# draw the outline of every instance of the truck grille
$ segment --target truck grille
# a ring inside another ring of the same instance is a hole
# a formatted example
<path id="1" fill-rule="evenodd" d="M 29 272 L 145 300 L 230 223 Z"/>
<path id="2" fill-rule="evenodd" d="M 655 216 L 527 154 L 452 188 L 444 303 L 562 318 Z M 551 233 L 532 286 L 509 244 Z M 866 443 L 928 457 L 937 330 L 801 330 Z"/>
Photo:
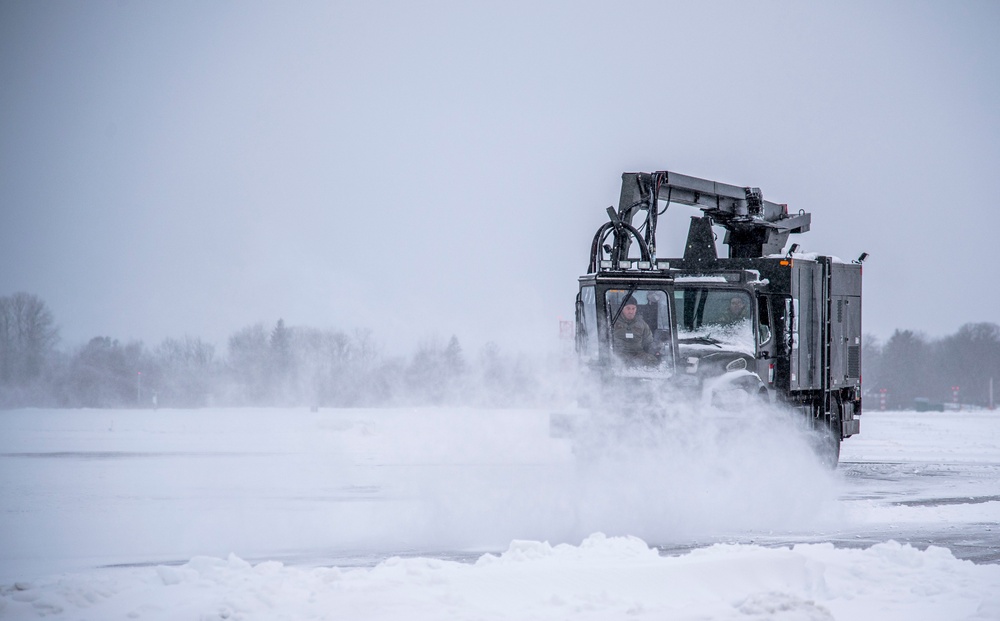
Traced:
<path id="1" fill-rule="evenodd" d="M 847 366 L 848 367 L 847 376 L 851 378 L 860 378 L 860 346 L 855 345 L 848 347 Z"/>

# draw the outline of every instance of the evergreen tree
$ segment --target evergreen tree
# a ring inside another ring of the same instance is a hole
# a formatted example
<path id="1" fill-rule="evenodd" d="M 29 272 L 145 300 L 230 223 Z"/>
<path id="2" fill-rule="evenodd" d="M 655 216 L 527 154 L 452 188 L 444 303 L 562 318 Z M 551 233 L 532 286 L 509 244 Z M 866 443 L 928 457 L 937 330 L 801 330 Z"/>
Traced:
<path id="1" fill-rule="evenodd" d="M 917 397 L 928 397 L 928 388 L 931 384 L 928 364 L 930 360 L 931 347 L 923 336 L 908 330 L 896 330 L 886 343 L 882 351 L 883 366 L 882 370 L 885 386 L 888 390 L 888 402 L 891 407 L 910 408 Z"/>
<path id="2" fill-rule="evenodd" d="M 231 376 L 235 384 L 235 404 L 262 404 L 270 393 L 271 387 L 267 370 L 270 349 L 268 335 L 261 323 L 243 328 L 230 336 L 228 343 L 228 362 Z"/>
<path id="3" fill-rule="evenodd" d="M 457 336 L 452 335 L 444 351 L 444 364 L 449 375 L 454 378 L 464 375 L 466 369 L 466 365 L 463 354 L 462 349 Z"/>
<path id="4" fill-rule="evenodd" d="M 293 359 L 291 330 L 285 326 L 283 319 L 279 319 L 270 334 L 269 345 L 269 351 L 266 365 L 268 376 L 268 381 L 279 400 L 283 402 L 287 402 L 295 397 L 289 394 L 293 380 Z"/>
<path id="5" fill-rule="evenodd" d="M 995 396 L 1000 390 L 1000 326 L 992 323 L 970 323 L 962 326 L 956 334 L 946 337 L 941 341 L 939 354 L 935 358 L 941 362 L 935 366 L 946 381 L 938 383 L 938 389 L 947 394 L 947 400 L 951 398 L 950 391 L 952 386 L 959 386 L 961 402 L 988 405 L 989 379 L 993 379 Z"/>

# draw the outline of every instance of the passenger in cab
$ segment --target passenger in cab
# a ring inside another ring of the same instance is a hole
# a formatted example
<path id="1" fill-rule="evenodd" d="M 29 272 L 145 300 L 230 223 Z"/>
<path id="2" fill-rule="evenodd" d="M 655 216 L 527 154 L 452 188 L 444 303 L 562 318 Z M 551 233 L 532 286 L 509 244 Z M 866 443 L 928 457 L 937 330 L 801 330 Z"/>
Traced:
<path id="1" fill-rule="evenodd" d="M 726 325 L 734 324 L 748 317 L 748 306 L 745 296 L 741 295 L 734 295 L 730 300 L 728 307 L 722 313 L 718 321 L 719 324 Z"/>

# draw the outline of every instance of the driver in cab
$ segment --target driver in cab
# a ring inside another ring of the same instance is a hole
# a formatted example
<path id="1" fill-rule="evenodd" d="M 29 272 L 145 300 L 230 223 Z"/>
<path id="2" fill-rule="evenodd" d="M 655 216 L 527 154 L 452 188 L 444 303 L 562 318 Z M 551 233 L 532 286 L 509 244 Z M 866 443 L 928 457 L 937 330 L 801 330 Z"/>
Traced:
<path id="1" fill-rule="evenodd" d="M 613 348 L 615 352 L 627 365 L 645 365 L 654 366 L 659 362 L 656 356 L 650 353 L 654 341 L 651 329 L 637 312 L 638 307 L 635 298 L 630 296 L 625 303 L 613 329 Z"/>

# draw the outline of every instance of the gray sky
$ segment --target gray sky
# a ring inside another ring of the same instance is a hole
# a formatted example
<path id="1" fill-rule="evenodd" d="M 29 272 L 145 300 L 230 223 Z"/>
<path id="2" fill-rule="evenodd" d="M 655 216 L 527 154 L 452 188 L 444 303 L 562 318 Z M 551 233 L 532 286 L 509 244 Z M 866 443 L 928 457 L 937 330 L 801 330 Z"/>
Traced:
<path id="1" fill-rule="evenodd" d="M 570 319 L 577 278 L 586 267 L 590 238 L 617 199 L 622 171 L 669 170 L 761 189 L 765 198 L 813 213 L 813 231 L 795 239 L 804 249 L 852 259 L 865 250 L 864 330 L 885 339 L 898 326 L 941 336 L 970 321 L 1000 322 L 1000 290 L 995 246 L 1000 213 L 990 192 L 1000 168 L 1000 2 L 912 2 L 505 3 L 2 2 L 0 10 L 0 295 L 27 290 L 49 303 L 68 347 L 100 334 L 155 344 L 165 337 L 192 334 L 222 345 L 229 333 L 258 321 L 341 328 L 369 327 L 388 350 L 406 351 L 424 337 L 457 334 L 470 349 L 492 339 L 508 350 L 554 343 L 560 317 Z"/>

